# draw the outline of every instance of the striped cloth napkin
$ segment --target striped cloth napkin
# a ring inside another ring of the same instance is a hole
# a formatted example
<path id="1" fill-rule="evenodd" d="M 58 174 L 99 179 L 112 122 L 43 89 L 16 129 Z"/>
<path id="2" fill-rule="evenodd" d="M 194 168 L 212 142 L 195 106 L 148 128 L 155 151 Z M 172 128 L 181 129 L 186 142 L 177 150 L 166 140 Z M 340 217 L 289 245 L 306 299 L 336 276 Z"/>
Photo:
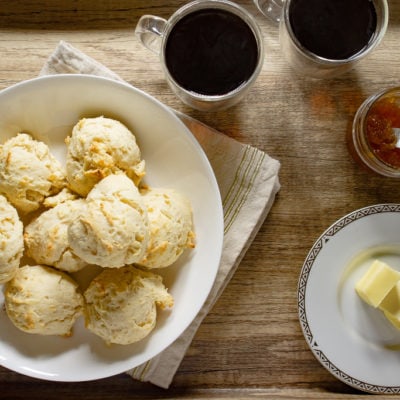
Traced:
<path id="1" fill-rule="evenodd" d="M 134 378 L 151 383 L 164 388 L 168 388 L 199 326 L 228 283 L 268 213 L 280 188 L 278 174 L 280 166 L 279 162 L 261 151 L 251 146 L 242 144 L 183 114 L 177 113 L 199 142 L 206 154 L 214 171 L 219 187 L 223 203 L 224 217 L 224 241 L 221 261 L 214 285 L 203 307 L 195 319 L 182 335 L 162 353 L 145 363 L 126 372 Z M 40 75 L 67 73 L 76 73 L 91 74 L 121 80 L 119 76 L 107 68 L 68 43 L 61 41 L 42 68 Z"/>

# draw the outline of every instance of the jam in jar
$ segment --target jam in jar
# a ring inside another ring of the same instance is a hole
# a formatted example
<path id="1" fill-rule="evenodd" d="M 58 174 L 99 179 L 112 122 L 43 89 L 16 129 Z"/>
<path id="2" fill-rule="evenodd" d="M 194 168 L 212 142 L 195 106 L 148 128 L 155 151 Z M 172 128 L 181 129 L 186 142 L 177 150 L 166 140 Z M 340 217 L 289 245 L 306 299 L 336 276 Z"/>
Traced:
<path id="1" fill-rule="evenodd" d="M 382 175 L 394 177 L 400 177 L 400 87 L 386 90 L 378 93 L 372 96 L 365 101 L 358 110 L 353 122 L 352 142 L 358 161 L 362 162 L 367 168 Z"/>

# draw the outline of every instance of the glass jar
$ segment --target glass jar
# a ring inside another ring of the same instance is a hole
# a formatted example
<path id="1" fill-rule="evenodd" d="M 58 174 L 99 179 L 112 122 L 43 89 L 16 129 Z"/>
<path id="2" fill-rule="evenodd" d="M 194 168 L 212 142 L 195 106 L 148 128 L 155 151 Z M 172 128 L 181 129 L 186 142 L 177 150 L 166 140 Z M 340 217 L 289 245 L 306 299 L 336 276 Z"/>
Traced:
<path id="1" fill-rule="evenodd" d="M 400 87 L 395 87 L 380 91 L 366 99 L 359 108 L 355 115 L 353 122 L 350 144 L 350 151 L 357 162 L 369 170 L 381 175 L 389 177 L 400 178 Z"/>

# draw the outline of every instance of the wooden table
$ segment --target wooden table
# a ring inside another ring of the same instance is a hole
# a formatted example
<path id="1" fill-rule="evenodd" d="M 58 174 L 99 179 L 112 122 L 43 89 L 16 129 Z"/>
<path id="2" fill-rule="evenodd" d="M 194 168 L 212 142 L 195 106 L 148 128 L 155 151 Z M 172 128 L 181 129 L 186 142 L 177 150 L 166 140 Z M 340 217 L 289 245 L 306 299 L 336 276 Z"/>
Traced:
<path id="1" fill-rule="evenodd" d="M 398 0 L 388 0 L 391 13 L 388 32 L 381 46 L 353 71 L 340 78 L 328 81 L 310 81 L 294 75 L 283 59 L 279 47 L 277 29 L 258 12 L 251 0 L 237 1 L 256 16 L 265 37 L 266 58 L 262 72 L 254 88 L 241 104 L 226 111 L 207 114 L 195 111 L 183 105 L 171 92 L 164 79 L 157 57 L 142 47 L 132 33 L 140 16 L 147 13 L 167 17 L 186 1 L 178 0 L 74 0 L 20 0 L 15 2 L 2 0 L 0 4 L 0 89 L 36 76 L 49 55 L 61 39 L 67 41 L 109 67 L 130 83 L 156 97 L 166 104 L 190 115 L 242 142 L 256 146 L 281 162 L 280 177 L 282 188 L 271 211 L 229 285 L 199 330 L 169 390 L 162 390 L 152 385 L 138 382 L 124 374 L 99 381 L 76 383 L 59 383 L 40 381 L 0 368 L 0 398 L 13 399 L 83 398 L 87 399 L 172 398 L 242 399 L 246 398 L 331 399 L 354 398 L 361 394 L 337 380 L 314 358 L 303 337 L 298 320 L 297 307 L 297 287 L 299 272 L 310 248 L 322 232 L 341 216 L 363 206 L 385 202 L 400 202 L 400 184 L 395 180 L 371 175 L 360 169 L 349 156 L 346 143 L 346 134 L 350 128 L 355 111 L 365 98 L 379 89 L 400 84 L 400 4 Z"/>

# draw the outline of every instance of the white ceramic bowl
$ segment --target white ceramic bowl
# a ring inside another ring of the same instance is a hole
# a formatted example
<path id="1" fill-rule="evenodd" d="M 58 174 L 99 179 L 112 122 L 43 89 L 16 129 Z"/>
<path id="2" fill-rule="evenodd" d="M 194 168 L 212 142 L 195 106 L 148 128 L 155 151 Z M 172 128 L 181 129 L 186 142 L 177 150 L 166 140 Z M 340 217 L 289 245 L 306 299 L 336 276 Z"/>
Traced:
<path id="1" fill-rule="evenodd" d="M 37 139 L 48 143 L 54 155 L 64 162 L 66 153 L 65 137 L 69 134 L 73 125 L 82 117 L 92 117 L 102 115 L 120 120 L 134 132 L 146 163 L 147 174 L 144 182 L 152 186 L 176 188 L 191 200 L 196 234 L 196 249 L 185 252 L 174 266 L 159 271 L 175 300 L 173 310 L 160 312 L 156 327 L 148 337 L 138 343 L 126 346 L 114 345 L 107 347 L 100 338 L 85 329 L 82 318 L 78 321 L 72 337 L 68 338 L 35 335 L 24 333 L 13 326 L 4 311 L 2 294 L 0 298 L 0 362 L 5 367 L 23 374 L 48 380 L 61 381 L 82 381 L 108 377 L 138 366 L 160 353 L 182 334 L 198 313 L 210 292 L 219 266 L 223 237 L 223 216 L 219 190 L 211 167 L 201 148 L 190 132 L 175 114 L 157 100 L 130 85 L 103 78 L 85 75 L 59 75 L 39 78 L 17 84 L 0 92 L 0 142 L 22 131 L 29 132 Z"/>

